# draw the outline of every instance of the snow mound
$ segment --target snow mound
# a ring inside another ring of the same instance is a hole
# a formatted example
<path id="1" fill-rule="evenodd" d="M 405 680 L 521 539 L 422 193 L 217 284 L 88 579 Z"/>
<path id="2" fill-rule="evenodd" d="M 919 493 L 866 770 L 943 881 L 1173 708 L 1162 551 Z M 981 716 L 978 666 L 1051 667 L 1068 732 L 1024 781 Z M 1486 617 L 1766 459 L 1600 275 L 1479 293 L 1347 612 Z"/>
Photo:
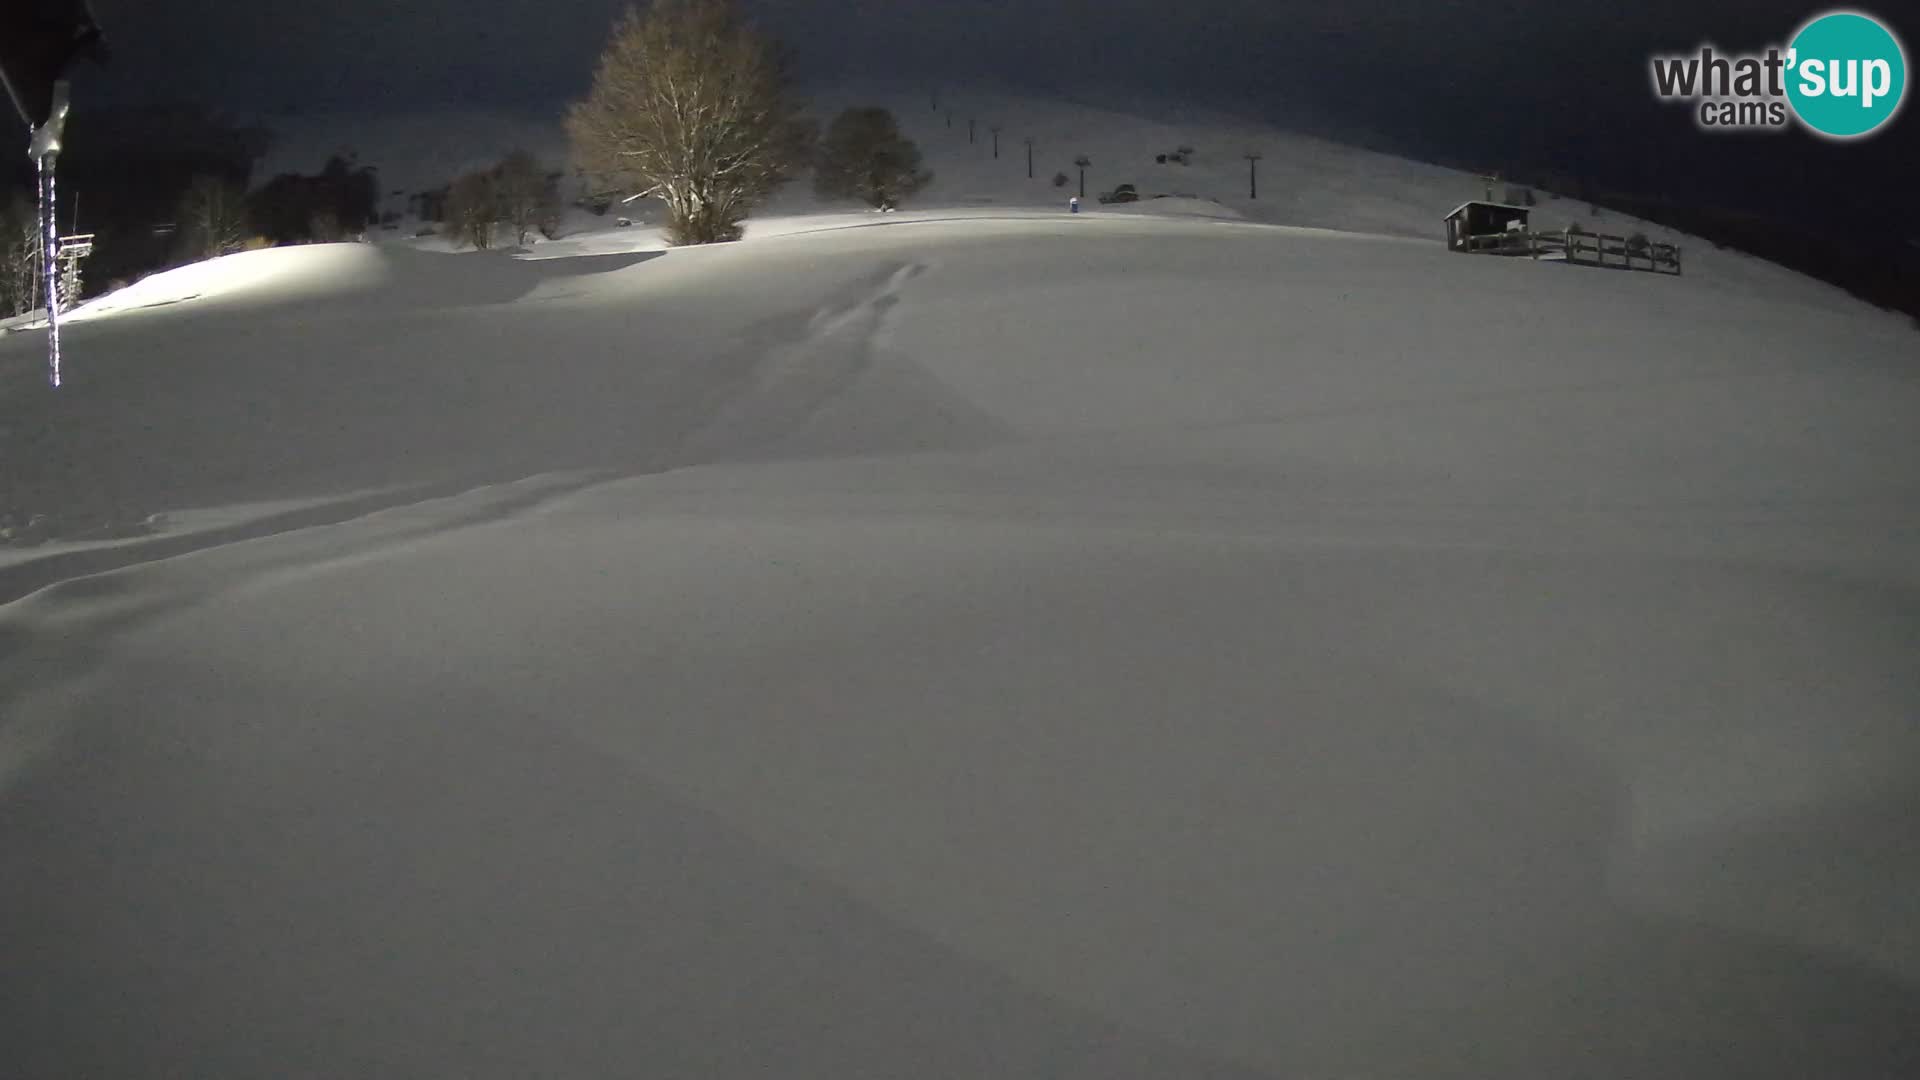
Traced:
<path id="1" fill-rule="evenodd" d="M 85 303 L 67 314 L 77 322 L 121 312 L 163 307 L 190 301 L 243 300 L 268 302 L 296 297 L 314 298 L 376 289 L 388 279 L 387 260 L 364 244 L 322 244 L 242 252 L 155 273 L 135 283 Z"/>
<path id="2" fill-rule="evenodd" d="M 484 252 L 458 257 L 383 245 L 342 243 L 293 246 L 233 254 L 153 274 L 130 286 L 92 300 L 67 315 L 76 323 L 113 315 L 189 304 L 255 308 L 291 304 L 372 306 L 387 310 L 499 304 L 519 298 L 548 280 L 592 274 L 631 265 L 647 257 L 630 249 L 544 266 L 530 266 L 512 250 Z M 568 254 L 595 255 L 589 248 Z"/>

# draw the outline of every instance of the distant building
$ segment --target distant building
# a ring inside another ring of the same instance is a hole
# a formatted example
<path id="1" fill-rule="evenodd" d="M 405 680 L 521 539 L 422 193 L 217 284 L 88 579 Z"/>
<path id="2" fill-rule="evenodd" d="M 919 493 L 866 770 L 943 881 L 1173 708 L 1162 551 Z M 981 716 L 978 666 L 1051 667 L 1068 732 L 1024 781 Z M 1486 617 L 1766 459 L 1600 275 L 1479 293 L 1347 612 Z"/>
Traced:
<path id="1" fill-rule="evenodd" d="M 1445 216 L 1448 249 L 1459 251 L 1470 251 L 1501 245 L 1480 238 L 1500 237 L 1510 232 L 1528 230 L 1531 209 L 1525 207 L 1487 201 L 1470 201 L 1461 205 Z"/>

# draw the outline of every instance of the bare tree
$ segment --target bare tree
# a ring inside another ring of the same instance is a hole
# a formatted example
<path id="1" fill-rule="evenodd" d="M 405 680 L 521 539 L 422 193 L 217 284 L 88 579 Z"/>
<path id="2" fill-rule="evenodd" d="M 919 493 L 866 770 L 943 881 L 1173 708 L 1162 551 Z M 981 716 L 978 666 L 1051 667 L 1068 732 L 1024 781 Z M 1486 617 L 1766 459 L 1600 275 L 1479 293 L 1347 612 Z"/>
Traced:
<path id="1" fill-rule="evenodd" d="M 494 170 L 494 182 L 500 218 L 513 230 L 517 244 L 524 246 L 540 224 L 552 211 L 555 198 L 547 173 L 532 155 L 523 150 L 516 150 L 501 161 Z"/>
<path id="2" fill-rule="evenodd" d="M 17 196 L 0 210 L 0 316 L 13 316 L 33 310 L 38 303 L 39 254 L 40 250 L 39 221 L 35 206 L 25 198 Z"/>
<path id="3" fill-rule="evenodd" d="M 798 118 L 783 61 L 775 44 L 746 23 L 735 0 L 655 0 L 645 13 L 632 7 L 616 24 L 587 99 L 570 107 L 566 123 L 578 164 L 607 185 L 659 197 L 667 208 L 669 240 L 677 245 L 737 240 L 749 211 L 785 181 L 806 156 L 809 130 Z"/>
<path id="4" fill-rule="evenodd" d="M 445 222 L 447 235 L 456 245 L 465 244 L 481 250 L 492 248 L 497 229 L 503 217 L 497 169 L 483 169 L 467 173 L 456 179 L 449 188 L 445 206 Z"/>
<path id="5" fill-rule="evenodd" d="M 856 197 L 879 209 L 895 209 L 901 200 L 925 187 L 933 175 L 921 168 L 922 156 L 916 145 L 901 134 L 894 116 L 886 108 L 848 108 L 831 124 L 821 142 L 816 163 L 815 190 L 821 197 Z"/>
<path id="6" fill-rule="evenodd" d="M 244 192 L 238 185 L 217 176 L 203 175 L 194 178 L 182 198 L 177 217 L 183 255 L 190 260 L 210 259 L 241 250 L 245 244 L 248 230 L 248 217 Z"/>

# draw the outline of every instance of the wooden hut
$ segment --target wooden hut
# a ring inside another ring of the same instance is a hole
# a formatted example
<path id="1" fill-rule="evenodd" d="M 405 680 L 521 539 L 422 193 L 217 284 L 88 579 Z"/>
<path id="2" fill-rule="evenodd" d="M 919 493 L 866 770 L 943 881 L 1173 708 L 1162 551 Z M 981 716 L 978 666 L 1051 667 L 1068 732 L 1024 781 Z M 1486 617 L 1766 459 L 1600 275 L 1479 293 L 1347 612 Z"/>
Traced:
<path id="1" fill-rule="evenodd" d="M 1445 216 L 1447 243 L 1450 250 L 1468 252 L 1479 250 L 1497 250 L 1508 245 L 1500 239 L 1513 232 L 1524 232 L 1529 228 L 1530 208 L 1486 201 L 1468 201 Z M 1519 250 L 1526 251 L 1523 243 Z"/>

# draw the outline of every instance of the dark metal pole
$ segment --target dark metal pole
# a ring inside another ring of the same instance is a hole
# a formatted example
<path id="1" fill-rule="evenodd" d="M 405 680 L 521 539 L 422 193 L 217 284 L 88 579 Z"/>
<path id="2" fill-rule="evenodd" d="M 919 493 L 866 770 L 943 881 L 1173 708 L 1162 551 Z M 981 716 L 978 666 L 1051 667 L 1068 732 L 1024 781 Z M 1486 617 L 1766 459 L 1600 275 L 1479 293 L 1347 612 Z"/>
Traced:
<path id="1" fill-rule="evenodd" d="M 998 125 L 990 128 L 992 139 L 993 150 L 992 155 L 995 160 L 998 160 L 1000 156 L 999 141 L 999 136 L 1002 129 Z"/>
<path id="2" fill-rule="evenodd" d="M 1028 137 L 1025 141 L 1027 156 L 1027 175 L 1030 180 L 1034 178 L 1034 167 L 1033 152 L 1034 140 Z"/>

